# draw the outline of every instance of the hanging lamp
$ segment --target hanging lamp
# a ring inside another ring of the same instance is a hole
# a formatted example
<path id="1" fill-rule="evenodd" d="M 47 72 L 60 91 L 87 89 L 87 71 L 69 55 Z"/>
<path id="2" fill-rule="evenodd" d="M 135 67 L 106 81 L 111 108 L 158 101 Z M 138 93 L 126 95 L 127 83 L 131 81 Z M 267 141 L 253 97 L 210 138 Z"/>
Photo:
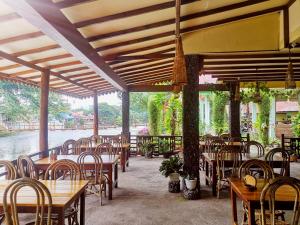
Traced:
<path id="1" fill-rule="evenodd" d="M 239 76 L 236 84 L 235 91 L 234 100 L 236 101 L 240 101 L 241 98 L 240 93 L 240 79 Z"/>
<path id="2" fill-rule="evenodd" d="M 291 58 L 291 47 L 289 47 L 289 60 L 288 67 L 286 75 L 285 86 L 286 89 L 295 89 L 296 87 L 296 83 L 294 77 L 294 73 L 293 66 Z"/>
<path id="3" fill-rule="evenodd" d="M 187 75 L 185 59 L 183 49 L 182 41 L 180 33 L 180 14 L 181 0 L 174 0 L 176 1 L 175 5 L 176 9 L 176 16 L 175 23 L 176 21 L 175 38 L 175 54 L 173 70 L 173 80 L 172 84 L 173 86 L 173 90 L 175 93 L 179 93 L 182 89 L 183 85 L 187 85 Z"/>

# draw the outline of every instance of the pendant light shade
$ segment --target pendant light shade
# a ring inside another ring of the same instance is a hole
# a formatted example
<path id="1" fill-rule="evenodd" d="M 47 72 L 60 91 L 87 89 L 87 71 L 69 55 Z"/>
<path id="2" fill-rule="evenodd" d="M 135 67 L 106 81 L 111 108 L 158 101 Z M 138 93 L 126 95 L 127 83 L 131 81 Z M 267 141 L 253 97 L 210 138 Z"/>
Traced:
<path id="1" fill-rule="evenodd" d="M 176 49 L 176 51 L 174 60 L 173 73 L 173 85 L 177 85 L 181 86 L 187 84 L 187 76 L 185 59 L 183 51 L 182 41 L 181 36 L 180 36 L 175 39 Z"/>
<path id="2" fill-rule="evenodd" d="M 292 62 L 290 61 L 288 65 L 288 68 L 286 76 L 285 87 L 287 89 L 295 89 L 296 87 L 296 83 L 294 79 L 294 72 Z"/>

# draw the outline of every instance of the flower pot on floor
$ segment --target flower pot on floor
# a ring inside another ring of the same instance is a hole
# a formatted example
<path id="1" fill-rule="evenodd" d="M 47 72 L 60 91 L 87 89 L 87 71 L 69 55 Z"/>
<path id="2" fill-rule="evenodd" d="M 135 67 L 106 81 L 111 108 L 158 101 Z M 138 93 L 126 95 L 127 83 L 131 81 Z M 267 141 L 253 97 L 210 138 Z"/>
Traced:
<path id="1" fill-rule="evenodd" d="M 197 178 L 196 178 L 192 180 L 189 179 L 185 179 L 185 182 L 187 189 L 192 190 L 194 190 L 196 188 L 197 184 Z"/>

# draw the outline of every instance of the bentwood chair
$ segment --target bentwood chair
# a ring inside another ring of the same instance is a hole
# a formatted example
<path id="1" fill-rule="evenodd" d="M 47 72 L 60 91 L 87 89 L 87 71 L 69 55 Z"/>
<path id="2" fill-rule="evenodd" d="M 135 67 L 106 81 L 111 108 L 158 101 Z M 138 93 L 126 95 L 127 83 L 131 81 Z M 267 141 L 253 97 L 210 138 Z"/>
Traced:
<path id="1" fill-rule="evenodd" d="M 63 180 L 80 180 L 81 178 L 81 174 L 79 165 L 75 162 L 71 160 L 65 159 L 61 159 L 63 160 L 58 160 L 51 164 L 48 168 L 45 173 L 44 179 L 47 180 L 58 180 L 56 179 Z M 78 201 L 75 201 L 74 205 L 66 209 L 64 214 L 64 218 L 68 220 L 68 225 L 79 225 L 78 218 Z M 52 220 L 54 221 L 58 220 L 58 215 L 52 213 L 51 216 Z"/>
<path id="2" fill-rule="evenodd" d="M 275 149 L 271 149 L 265 156 L 265 159 L 272 168 L 275 168 L 271 165 L 273 165 L 275 160 L 281 160 L 282 164 L 281 169 L 280 167 L 279 172 L 275 173 L 275 170 L 274 172 L 275 176 L 288 176 L 289 174 L 290 155 L 289 155 L 288 151 L 284 150 L 281 148 L 273 148 Z"/>
<path id="3" fill-rule="evenodd" d="M 13 164 L 13 163 L 7 160 L 0 160 L 0 167 L 6 169 L 2 172 L 5 173 L 6 173 L 6 177 L 5 175 L 6 180 L 15 180 L 17 177 L 17 172 L 16 168 Z M 0 209 L 0 223 L 1 225 L 3 221 L 5 217 L 4 218 L 4 213 L 2 209 Z"/>
<path id="4" fill-rule="evenodd" d="M 82 152 L 86 151 L 90 151 L 92 146 L 91 140 L 88 138 L 81 138 L 76 141 L 75 153 L 76 155 L 80 155 Z"/>
<path id="5" fill-rule="evenodd" d="M 268 183 L 263 189 L 260 198 L 261 210 L 259 220 L 259 224 L 264 225 L 299 225 L 300 209 L 300 180 L 290 177 L 277 177 L 277 178 Z M 284 220 L 279 220 L 277 214 L 278 210 L 276 210 L 275 199 L 277 190 L 283 187 L 285 191 L 288 185 L 294 192 L 295 196 L 294 201 L 294 205 L 292 214 L 290 215 L 291 221 L 288 222 Z M 269 207 L 266 207 L 266 202 L 268 202 Z"/>
<path id="6" fill-rule="evenodd" d="M 217 153 L 217 195 L 218 199 L 220 196 L 220 192 L 225 189 L 229 189 L 229 178 L 232 177 L 237 177 L 239 167 L 240 167 L 242 159 L 242 155 L 240 151 L 232 149 L 224 148 Z M 228 166 L 228 164 L 225 164 L 229 161 L 233 162 L 232 163 L 232 165 Z"/>
<path id="7" fill-rule="evenodd" d="M 22 155 L 18 157 L 17 162 L 18 169 L 20 177 L 28 177 L 34 179 L 39 179 L 39 174 L 32 159 L 28 156 L 26 155 Z"/>
<path id="8" fill-rule="evenodd" d="M 75 154 L 76 142 L 76 141 L 72 139 L 68 139 L 70 140 L 65 141 L 63 145 L 62 144 L 61 154 L 64 155 Z"/>
<path id="9" fill-rule="evenodd" d="M 263 157 L 265 153 L 264 148 L 259 142 L 254 141 L 251 141 L 247 142 L 244 146 L 244 153 L 248 153 L 249 154 L 251 158 L 258 158 Z"/>
<path id="10" fill-rule="evenodd" d="M 40 199 L 36 203 L 35 222 L 27 224 L 34 225 L 52 225 L 51 213 L 52 209 L 52 198 L 50 193 L 47 187 L 36 179 L 27 178 L 23 178 L 16 180 L 7 186 L 4 192 L 3 197 L 3 207 L 5 214 L 5 221 L 6 225 L 20 225 L 17 207 L 17 198 L 18 192 L 27 187 L 33 190 L 36 195 L 37 199 Z M 46 204 L 47 201 L 47 206 Z"/>
<path id="11" fill-rule="evenodd" d="M 87 191 L 100 197 L 101 204 L 102 206 L 102 193 L 103 191 L 106 197 L 106 190 L 107 178 L 104 174 L 103 169 L 103 162 L 101 157 L 98 153 L 90 151 L 85 151 L 87 152 L 82 152 L 78 158 L 78 162 L 82 176 L 83 179 L 89 181 L 89 184 L 87 188 Z M 93 163 L 93 168 L 88 170 L 85 167 L 85 163 L 87 162 L 91 163 L 91 160 Z"/>
<path id="12" fill-rule="evenodd" d="M 99 135 L 92 135 L 90 138 L 92 145 L 96 146 L 101 143 L 101 139 Z"/>
<path id="13" fill-rule="evenodd" d="M 113 146 L 109 143 L 104 143 L 100 144 L 96 147 L 95 152 L 101 155 L 103 154 L 108 155 L 115 155 L 115 154 L 113 150 Z"/>

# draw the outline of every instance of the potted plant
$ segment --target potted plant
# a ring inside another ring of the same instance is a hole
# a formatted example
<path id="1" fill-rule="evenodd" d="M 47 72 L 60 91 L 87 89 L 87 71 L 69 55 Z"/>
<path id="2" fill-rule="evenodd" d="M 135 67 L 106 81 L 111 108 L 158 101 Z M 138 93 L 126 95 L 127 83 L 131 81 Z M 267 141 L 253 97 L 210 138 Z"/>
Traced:
<path id="1" fill-rule="evenodd" d="M 169 177 L 169 192 L 176 193 L 180 192 L 180 181 L 179 177 L 182 173 L 182 169 L 183 163 L 181 159 L 177 156 L 174 156 L 167 159 L 162 162 L 160 167 L 159 170 L 165 177 Z"/>
<path id="2" fill-rule="evenodd" d="M 141 149 L 143 153 L 146 158 L 152 158 L 155 147 L 155 144 L 153 143 L 148 142 L 143 144 L 142 145 Z"/>
<path id="3" fill-rule="evenodd" d="M 187 175 L 185 178 L 185 183 L 188 190 L 194 190 L 196 188 L 197 182 L 197 178 L 192 175 Z"/>

